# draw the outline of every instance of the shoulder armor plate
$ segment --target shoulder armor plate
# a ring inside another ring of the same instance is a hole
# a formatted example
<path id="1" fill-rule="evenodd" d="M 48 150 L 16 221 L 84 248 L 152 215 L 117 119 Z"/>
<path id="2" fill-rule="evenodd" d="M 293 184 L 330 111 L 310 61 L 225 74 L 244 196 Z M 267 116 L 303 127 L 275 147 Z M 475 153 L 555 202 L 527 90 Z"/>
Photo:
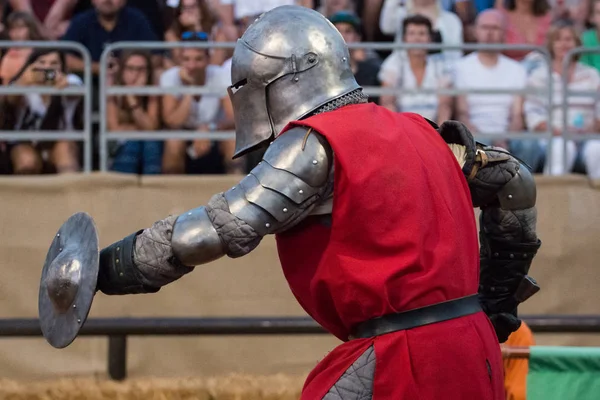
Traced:
<path id="1" fill-rule="evenodd" d="M 516 175 L 498 192 L 498 197 L 501 208 L 507 210 L 516 210 L 534 207 L 536 203 L 536 196 L 537 194 L 535 181 L 530 171 L 524 165 L 520 164 Z"/>
<path id="2" fill-rule="evenodd" d="M 278 137 L 273 141 L 265 153 L 263 160 L 275 168 L 287 171 L 299 178 L 307 184 L 314 187 L 321 187 L 326 183 L 333 158 L 331 148 L 326 139 L 309 128 L 301 127 L 294 127 Z"/>

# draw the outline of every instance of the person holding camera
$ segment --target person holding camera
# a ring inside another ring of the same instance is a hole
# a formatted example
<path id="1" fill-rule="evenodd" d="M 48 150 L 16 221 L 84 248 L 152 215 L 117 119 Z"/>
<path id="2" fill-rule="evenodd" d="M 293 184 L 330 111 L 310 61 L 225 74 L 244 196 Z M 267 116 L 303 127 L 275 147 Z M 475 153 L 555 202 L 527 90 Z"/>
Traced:
<path id="1" fill-rule="evenodd" d="M 75 97 L 56 95 L 41 95 L 34 92 L 25 95 L 7 96 L 2 99 L 1 124 L 4 130 L 37 131 L 69 131 L 80 130 L 82 125 L 81 112 L 82 99 L 79 95 Z M 19 141 L 9 143 L 9 151 L 13 174 L 63 173 L 80 171 L 80 167 L 78 147 L 77 143 L 66 141 Z M 72 85 L 82 85 L 79 77 L 67 73 L 64 53 L 51 49 L 40 49 L 32 52 L 24 65 L 9 84 L 17 86 L 53 86 L 60 89 Z"/>

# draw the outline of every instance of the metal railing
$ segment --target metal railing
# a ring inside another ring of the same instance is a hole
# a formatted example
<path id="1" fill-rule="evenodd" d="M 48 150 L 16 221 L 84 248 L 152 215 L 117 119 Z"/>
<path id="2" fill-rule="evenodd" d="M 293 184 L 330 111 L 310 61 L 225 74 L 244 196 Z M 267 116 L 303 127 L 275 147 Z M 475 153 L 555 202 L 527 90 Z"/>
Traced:
<path id="1" fill-rule="evenodd" d="M 142 49 L 151 50 L 185 48 L 210 49 L 215 48 L 234 48 L 236 43 L 210 42 L 117 42 L 105 47 L 100 60 L 100 155 L 100 169 L 106 172 L 108 168 L 108 142 L 112 140 L 160 140 L 173 139 L 190 140 L 194 139 L 231 140 L 235 138 L 235 131 L 217 131 L 208 133 L 183 130 L 139 131 L 135 132 L 125 131 L 107 131 L 106 104 L 109 96 L 132 94 L 137 95 L 193 94 L 198 95 L 215 94 L 224 96 L 227 94 L 205 86 L 169 87 L 148 86 L 144 87 L 116 87 L 107 85 L 107 76 L 109 56 L 119 50 L 130 49 Z M 549 51 L 544 47 L 528 45 L 478 44 L 449 45 L 441 44 L 373 43 L 363 42 L 348 45 L 350 49 L 384 50 L 404 51 L 410 49 L 475 51 L 480 50 L 510 50 L 539 52 L 546 63 L 550 74 L 552 70 Z M 427 93 L 442 95 L 477 94 L 540 94 L 548 96 L 548 120 L 552 121 L 551 97 L 553 92 L 553 82 L 549 82 L 548 89 L 536 89 L 526 88 L 521 90 L 507 89 L 485 89 L 427 88 L 417 89 L 385 88 L 365 86 L 363 91 L 368 95 L 376 96 L 385 95 L 406 95 Z M 548 132 L 536 132 L 535 136 L 528 132 L 492 132 L 488 134 L 476 134 L 476 139 L 513 139 L 536 140 L 552 137 L 552 127 L 548 126 Z"/>
<path id="2" fill-rule="evenodd" d="M 35 131 L 0 131 L 0 140 L 17 141 L 21 140 L 44 141 L 66 140 L 83 142 L 84 148 L 83 154 L 84 158 L 83 172 L 90 172 L 92 165 L 92 141 L 91 128 L 92 92 L 91 57 L 88 51 L 82 44 L 68 41 L 0 41 L 0 48 L 4 49 L 13 48 L 52 49 L 63 51 L 68 50 L 73 50 L 80 53 L 84 62 L 83 87 L 69 87 L 62 89 L 45 86 L 30 86 L 4 85 L 0 86 L 0 96 L 34 94 L 43 95 L 82 96 L 84 104 L 83 111 L 83 121 L 84 125 L 82 131 L 45 131 L 41 130 Z"/>
<path id="3" fill-rule="evenodd" d="M 108 318 L 90 319 L 85 322 L 80 331 L 80 337 L 107 336 L 109 340 L 107 370 L 111 379 L 122 380 L 127 377 L 127 337 L 132 336 L 171 336 L 192 335 L 196 336 L 219 335 L 306 335 L 329 334 L 311 318 L 304 317 L 270 318 L 262 318 Z M 600 315 L 581 316 L 571 315 L 551 315 L 537 316 L 521 316 L 534 333 L 600 333 Z M 38 319 L 0 319 L 0 337 L 40 337 L 42 335 Z"/>

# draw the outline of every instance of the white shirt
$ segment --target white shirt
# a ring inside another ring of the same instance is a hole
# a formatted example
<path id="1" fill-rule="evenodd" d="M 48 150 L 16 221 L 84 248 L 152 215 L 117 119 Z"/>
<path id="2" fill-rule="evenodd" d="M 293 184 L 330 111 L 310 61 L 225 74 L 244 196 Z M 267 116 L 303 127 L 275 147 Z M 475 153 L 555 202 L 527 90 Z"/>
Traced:
<path id="1" fill-rule="evenodd" d="M 464 57 L 456 63 L 454 81 L 454 86 L 458 89 L 474 89 L 479 90 L 492 89 L 521 90 L 525 88 L 527 77 L 525 68 L 517 62 L 503 55 L 499 55 L 497 64 L 491 68 L 482 64 L 475 52 Z M 470 121 L 474 126 L 478 133 L 489 133 L 494 134 L 508 132 L 512 105 L 519 95 L 507 94 L 466 94 Z"/>
<path id="2" fill-rule="evenodd" d="M 399 54 L 392 53 L 383 63 L 378 76 L 379 80 L 383 83 L 395 88 L 406 89 L 417 89 L 421 88 L 432 89 L 438 89 L 447 86 L 448 80 L 448 66 L 444 60 L 443 55 L 439 54 L 428 56 L 423 79 L 421 86 L 418 86 L 416 78 L 411 68 L 407 58 L 403 57 Z M 437 120 L 437 114 L 439 102 L 437 93 L 413 93 L 402 95 L 402 90 L 396 98 L 396 103 L 397 111 L 402 112 L 411 112 L 419 114 L 433 121 Z"/>
<path id="3" fill-rule="evenodd" d="M 193 100 L 190 106 L 190 114 L 182 129 L 196 129 L 199 125 L 213 122 L 217 122 L 221 108 L 221 101 L 227 94 L 227 88 L 229 85 L 221 67 L 216 65 L 208 65 L 206 71 L 206 77 L 205 86 L 209 88 L 214 88 L 218 91 L 222 92 L 222 95 L 202 95 L 199 101 Z M 182 84 L 179 74 L 180 67 L 173 67 L 162 73 L 159 83 L 160 87 L 166 87 L 181 86 Z M 179 94 L 175 98 L 182 98 Z"/>
<path id="4" fill-rule="evenodd" d="M 598 70 L 578 62 L 575 68 L 573 77 L 568 84 L 568 89 L 574 91 L 585 91 L 592 92 L 588 95 L 571 95 L 567 97 L 568 110 L 567 121 L 567 128 L 594 131 L 595 120 L 600 120 L 600 103 L 592 93 L 600 91 L 600 74 Z M 532 95 L 526 96 L 525 107 L 525 113 L 528 129 L 533 129 L 542 122 L 546 122 L 548 114 L 546 108 L 548 101 L 548 95 Z M 564 129 L 562 103 L 563 105 L 562 80 L 560 75 L 553 71 L 552 75 L 553 87 L 552 105 L 554 108 L 552 124 L 554 128 Z M 528 88 L 547 89 L 549 86 L 548 67 L 544 65 L 535 69 L 528 78 Z"/>
<path id="5" fill-rule="evenodd" d="M 257 16 L 274 8 L 285 5 L 292 5 L 296 4 L 296 0 L 221 0 L 221 5 L 234 5 L 234 19 L 240 19 L 244 17 Z"/>
<path id="6" fill-rule="evenodd" d="M 22 96 L 25 100 L 25 107 L 20 109 L 18 112 L 15 130 L 29 130 L 33 131 L 41 129 L 41 125 L 46 115 L 48 108 L 44 102 L 41 95 L 32 93 Z M 59 123 L 59 129 L 66 131 L 70 131 L 74 130 L 73 123 L 73 119 L 78 105 L 82 100 L 82 96 L 62 96 L 63 108 L 63 115 Z M 84 83 L 77 75 L 67 75 L 67 80 L 70 86 L 80 86 Z"/>

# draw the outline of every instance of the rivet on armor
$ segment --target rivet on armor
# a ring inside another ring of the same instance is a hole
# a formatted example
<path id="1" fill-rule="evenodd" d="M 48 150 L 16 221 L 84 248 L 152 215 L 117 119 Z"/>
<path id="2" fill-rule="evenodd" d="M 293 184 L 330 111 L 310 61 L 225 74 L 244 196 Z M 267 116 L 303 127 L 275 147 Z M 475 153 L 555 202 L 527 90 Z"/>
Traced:
<path id="1" fill-rule="evenodd" d="M 295 82 L 298 82 L 299 80 L 298 76 L 297 78 L 296 76 L 294 79 Z"/>
<path id="2" fill-rule="evenodd" d="M 345 58 L 344 56 L 342 59 L 343 62 L 346 62 L 347 60 L 346 56 Z"/>
<path id="3" fill-rule="evenodd" d="M 120 262 L 119 259 L 116 259 L 115 263 L 116 262 L 118 264 Z"/>
<path id="4" fill-rule="evenodd" d="M 265 226 L 266 228 L 270 228 L 271 224 L 270 223 L 266 223 Z"/>
<path id="5" fill-rule="evenodd" d="M 77 321 L 79 323 L 81 323 L 81 319 L 78 318 Z"/>
<path id="6" fill-rule="evenodd" d="M 76 308 L 77 307 L 76 304 L 73 304 L 73 308 Z"/>
<path id="7" fill-rule="evenodd" d="M 286 213 L 288 212 L 288 209 L 287 208 L 283 208 L 283 212 Z"/>
<path id="8" fill-rule="evenodd" d="M 191 216 L 192 214 L 192 212 L 188 212 L 188 215 Z"/>
<path id="9" fill-rule="evenodd" d="M 57 237 L 60 237 L 60 233 L 59 234 L 58 232 Z"/>
<path id="10" fill-rule="evenodd" d="M 508 195 L 508 199 L 512 199 L 514 197 L 512 195 Z"/>
<path id="11" fill-rule="evenodd" d="M 120 251 L 120 247 L 116 247 L 118 248 L 115 250 Z"/>
<path id="12" fill-rule="evenodd" d="M 311 55 L 308 59 L 308 62 L 312 64 L 313 63 L 315 62 L 315 58 L 312 56 Z"/>
<path id="13" fill-rule="evenodd" d="M 303 190 L 301 188 L 298 192 L 299 194 L 303 194 Z"/>
<path id="14" fill-rule="evenodd" d="M 62 248 L 59 248 L 59 252 L 63 251 L 62 250 Z"/>
<path id="15" fill-rule="evenodd" d="M 119 275 L 120 276 L 122 277 L 124 274 L 123 272 L 120 272 Z"/>
<path id="16" fill-rule="evenodd" d="M 313 160 L 312 163 L 313 165 L 317 165 L 318 163 L 318 161 L 317 160 Z"/>
<path id="17" fill-rule="evenodd" d="M 514 258 L 514 254 L 510 254 L 509 257 L 509 258 L 513 259 Z"/>
<path id="18" fill-rule="evenodd" d="M 525 254 L 527 253 L 523 254 L 523 258 L 527 258 L 527 254 Z"/>
<path id="19" fill-rule="evenodd" d="M 494 257 L 498 257 L 499 255 L 499 253 L 494 253 Z"/>
<path id="20" fill-rule="evenodd" d="M 495 287 L 491 287 L 490 290 L 491 292 L 495 292 Z"/>
<path id="21" fill-rule="evenodd" d="M 233 190 L 237 187 L 234 186 L 230 189 Z"/>

